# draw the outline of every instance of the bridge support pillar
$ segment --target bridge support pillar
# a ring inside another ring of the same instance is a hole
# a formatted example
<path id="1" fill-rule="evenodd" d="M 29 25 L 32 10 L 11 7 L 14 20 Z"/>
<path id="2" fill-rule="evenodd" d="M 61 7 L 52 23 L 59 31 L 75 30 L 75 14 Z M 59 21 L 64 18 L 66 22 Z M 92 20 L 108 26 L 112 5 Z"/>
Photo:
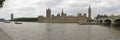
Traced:
<path id="1" fill-rule="evenodd" d="M 103 20 L 102 24 L 103 26 L 105 22 Z"/>
<path id="2" fill-rule="evenodd" d="M 110 27 L 113 27 L 114 22 L 112 20 L 111 23 Z"/>

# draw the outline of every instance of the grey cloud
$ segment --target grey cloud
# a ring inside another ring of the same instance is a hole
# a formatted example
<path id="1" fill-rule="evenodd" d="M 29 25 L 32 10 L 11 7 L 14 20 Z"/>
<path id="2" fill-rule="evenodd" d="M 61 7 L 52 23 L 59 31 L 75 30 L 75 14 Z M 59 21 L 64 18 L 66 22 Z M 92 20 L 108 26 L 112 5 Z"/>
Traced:
<path id="1" fill-rule="evenodd" d="M 78 3 L 80 4 L 76 3 L 78 4 L 72 4 L 69 6 L 74 7 L 86 7 L 90 4 L 84 3 L 80 3 L 82 4 Z"/>
<path id="2" fill-rule="evenodd" d="M 63 0 L 50 0 L 52 1 L 47 1 L 46 4 L 47 6 L 52 7 L 59 5 L 62 1 Z"/>
<path id="3" fill-rule="evenodd" d="M 92 2 L 99 3 L 103 2 L 101 1 L 103 0 L 92 0 Z"/>
<path id="4" fill-rule="evenodd" d="M 31 11 L 36 10 L 36 8 L 30 7 L 26 7 L 18 9 L 15 10 L 24 11 Z"/>
<path id="5" fill-rule="evenodd" d="M 45 16 L 45 9 L 49 7 L 50 8 L 52 9 L 52 14 L 59 14 L 57 13 L 61 12 L 62 9 L 64 9 L 65 13 L 70 14 L 76 15 L 78 13 L 87 13 L 88 7 L 90 4 L 92 8 L 92 13 L 93 17 L 100 13 L 101 14 L 105 14 L 111 12 L 116 12 L 117 10 L 117 13 L 120 9 L 119 6 L 120 8 L 120 4 L 119 0 L 34 0 L 36 1 L 32 0 L 25 0 L 27 1 L 23 0 L 7 0 L 5 3 L 4 7 L 0 10 L 1 12 L 4 11 L 6 12 L 2 12 L 7 14 L 7 15 L 12 12 L 13 13 L 17 14 L 16 15 L 15 17 L 22 16 L 35 17 L 39 15 L 41 15 Z M 20 3 L 15 3 L 19 1 L 20 1 Z M 6 10 L 10 10 L 11 11 L 6 11 Z M 5 15 L 4 17 L 6 17 Z M 21 4 L 22 3 L 24 4 Z"/>
<path id="6" fill-rule="evenodd" d="M 43 5 L 49 7 L 53 7 L 57 6 L 61 3 L 62 3 L 63 0 L 49 0 L 51 1 L 47 0 L 42 2 L 40 1 L 35 4 L 38 5 Z"/>

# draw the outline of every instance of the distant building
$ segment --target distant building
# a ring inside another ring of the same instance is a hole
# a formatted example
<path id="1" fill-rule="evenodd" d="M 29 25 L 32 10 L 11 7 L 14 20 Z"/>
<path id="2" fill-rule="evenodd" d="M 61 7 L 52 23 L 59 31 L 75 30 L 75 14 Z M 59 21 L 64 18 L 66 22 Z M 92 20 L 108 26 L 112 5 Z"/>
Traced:
<path id="1" fill-rule="evenodd" d="M 11 22 L 14 18 L 14 14 L 11 14 Z"/>
<path id="2" fill-rule="evenodd" d="M 97 15 L 96 19 L 104 18 L 108 18 L 108 15 Z"/>
<path id="3" fill-rule="evenodd" d="M 91 6 L 89 4 L 88 13 L 88 22 L 91 22 L 92 21 L 91 16 Z"/>
<path id="4" fill-rule="evenodd" d="M 2 22 L 6 20 L 4 18 L 0 18 L 0 22 Z"/>
<path id="5" fill-rule="evenodd" d="M 37 17 L 33 18 L 21 17 L 23 18 L 13 18 L 15 19 L 11 21 L 18 21 L 29 22 L 37 22 L 38 20 L 38 18 Z"/>
<path id="6" fill-rule="evenodd" d="M 45 23 L 73 23 L 84 22 L 88 22 L 88 19 L 91 19 L 91 9 L 89 5 L 88 14 L 88 18 L 86 13 L 83 14 L 83 16 L 80 12 L 78 15 L 79 16 L 67 16 L 66 12 L 65 14 L 63 9 L 61 12 L 62 13 L 57 14 L 57 16 L 51 15 L 51 9 L 47 8 L 49 9 L 46 9 L 46 17 L 40 16 L 38 18 L 38 22 Z"/>

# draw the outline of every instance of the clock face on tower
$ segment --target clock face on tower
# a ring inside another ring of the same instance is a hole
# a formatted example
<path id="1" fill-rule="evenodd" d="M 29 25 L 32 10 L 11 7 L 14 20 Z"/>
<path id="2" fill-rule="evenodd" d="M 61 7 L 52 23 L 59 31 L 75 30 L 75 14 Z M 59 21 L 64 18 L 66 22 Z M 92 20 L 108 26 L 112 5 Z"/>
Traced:
<path id="1" fill-rule="evenodd" d="M 91 19 L 91 6 L 89 6 L 88 11 L 88 18 Z"/>

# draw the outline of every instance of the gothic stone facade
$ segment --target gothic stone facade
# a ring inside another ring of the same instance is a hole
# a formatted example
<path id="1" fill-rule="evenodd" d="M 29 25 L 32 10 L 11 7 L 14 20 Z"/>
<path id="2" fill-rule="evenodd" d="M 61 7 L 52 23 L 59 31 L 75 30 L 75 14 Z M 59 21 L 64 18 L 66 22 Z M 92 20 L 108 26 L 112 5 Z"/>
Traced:
<path id="1" fill-rule="evenodd" d="M 74 23 L 83 22 L 87 22 L 88 20 L 89 18 L 90 20 L 91 14 L 91 8 L 88 9 L 88 18 L 86 14 L 80 15 L 82 14 L 78 14 L 78 16 L 67 16 L 63 11 L 63 9 L 60 15 L 59 13 L 57 16 L 51 15 L 51 9 L 47 8 L 49 9 L 46 9 L 46 17 L 40 16 L 38 18 L 38 22 L 45 23 Z"/>

